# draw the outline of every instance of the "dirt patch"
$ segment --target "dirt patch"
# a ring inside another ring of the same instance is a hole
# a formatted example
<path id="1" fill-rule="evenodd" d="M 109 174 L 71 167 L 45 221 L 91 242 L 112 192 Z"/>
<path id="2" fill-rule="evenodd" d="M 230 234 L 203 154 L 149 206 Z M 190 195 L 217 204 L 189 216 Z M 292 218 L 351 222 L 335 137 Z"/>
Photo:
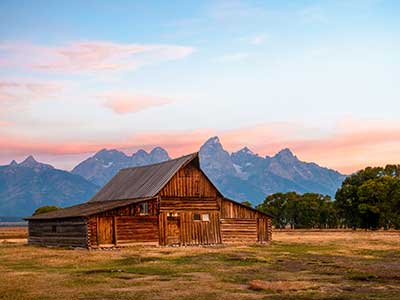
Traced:
<path id="1" fill-rule="evenodd" d="M 316 284 L 311 282 L 305 281 L 269 281 L 257 280 L 253 280 L 249 282 L 249 288 L 253 290 L 259 290 L 282 291 L 289 291 L 304 290 L 316 287 Z"/>

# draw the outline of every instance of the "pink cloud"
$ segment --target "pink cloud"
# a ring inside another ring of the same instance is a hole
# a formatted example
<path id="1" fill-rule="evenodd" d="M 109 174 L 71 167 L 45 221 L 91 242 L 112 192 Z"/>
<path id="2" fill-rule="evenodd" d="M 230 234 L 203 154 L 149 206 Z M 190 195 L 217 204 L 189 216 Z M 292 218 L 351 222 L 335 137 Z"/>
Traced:
<path id="1" fill-rule="evenodd" d="M 0 127 L 7 127 L 12 125 L 15 123 L 8 121 L 4 121 L 0 120 Z"/>
<path id="2" fill-rule="evenodd" d="M 45 99 L 59 95 L 63 90 L 64 86 L 60 83 L 48 82 L 34 82 L 12 81 L 0 81 L 0 101 L 1 107 L 0 114 L 8 112 L 14 109 L 23 107 L 33 101 Z"/>
<path id="3" fill-rule="evenodd" d="M 9 65 L 16 65 L 22 68 L 29 68 L 44 71 L 67 72 L 97 72 L 127 70 L 133 70 L 144 65 L 159 63 L 164 61 L 181 59 L 191 54 L 194 50 L 192 47 L 176 45 L 152 44 L 123 44 L 100 41 L 94 41 L 90 42 L 75 42 L 63 46 L 55 47 L 27 44 L 4 44 L 0 45 L 0 51 L 4 56 L 8 58 Z"/>
<path id="4" fill-rule="evenodd" d="M 312 138 L 308 136 L 315 130 L 309 129 L 299 130 L 300 124 L 273 123 L 244 128 L 225 130 L 202 129 L 194 130 L 170 131 L 153 131 L 136 134 L 120 141 L 100 140 L 95 142 L 77 141 L 54 141 L 31 139 L 29 137 L 1 135 L 0 144 L 0 157 L 7 157 L 8 161 L 12 156 L 32 154 L 60 155 L 60 161 L 64 155 L 79 155 L 93 153 L 103 148 L 114 149 L 119 149 L 130 153 L 140 148 L 149 150 L 156 146 L 161 146 L 167 149 L 171 156 L 174 157 L 199 150 L 200 146 L 211 136 L 218 135 L 227 151 L 237 151 L 240 147 L 247 146 L 255 152 L 263 156 L 268 155 L 273 155 L 282 148 L 289 147 L 301 160 L 312 161 L 324 166 L 336 169 L 345 173 L 349 173 L 369 165 L 384 165 L 388 163 L 400 163 L 400 124 L 377 124 L 373 127 L 345 127 L 340 123 L 334 131 Z M 372 131 L 368 128 L 377 128 Z"/>
<path id="5" fill-rule="evenodd" d="M 5 95 L 20 94 L 27 94 L 30 96 L 48 96 L 56 94 L 62 91 L 64 87 L 60 83 L 40 82 L 30 82 L 8 81 L 0 81 L 0 93 Z"/>
<path id="6" fill-rule="evenodd" d="M 133 95 L 132 94 L 116 93 L 107 95 L 103 96 L 107 101 L 103 104 L 112 110 L 116 113 L 121 114 L 136 112 L 149 108 L 163 105 L 168 104 L 174 102 L 170 99 L 161 97 L 137 94 Z"/>

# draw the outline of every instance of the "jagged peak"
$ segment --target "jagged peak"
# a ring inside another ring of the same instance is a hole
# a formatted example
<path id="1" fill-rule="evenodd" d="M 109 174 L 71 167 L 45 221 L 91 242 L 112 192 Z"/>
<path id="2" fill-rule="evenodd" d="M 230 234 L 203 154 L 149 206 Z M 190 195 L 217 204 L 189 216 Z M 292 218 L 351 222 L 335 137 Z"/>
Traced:
<path id="1" fill-rule="evenodd" d="M 292 151 L 288 148 L 285 148 L 281 150 L 276 154 L 279 155 L 286 155 L 295 156 Z"/>
<path id="2" fill-rule="evenodd" d="M 245 147 L 239 150 L 238 152 L 247 154 L 251 155 L 255 155 L 255 153 L 246 146 Z"/>
<path id="3" fill-rule="evenodd" d="M 53 168 L 54 168 L 53 166 L 46 164 L 41 163 L 37 161 L 36 160 L 32 155 L 29 155 L 24 161 L 19 164 L 19 166 L 27 167 L 36 169 Z"/>
<path id="4" fill-rule="evenodd" d="M 10 166 L 18 166 L 18 163 L 14 160 L 12 160 L 9 165 Z"/>
<path id="5" fill-rule="evenodd" d="M 204 149 L 209 149 L 220 150 L 224 151 L 223 147 L 220 141 L 218 136 L 215 136 L 210 138 L 201 146 L 200 151 L 200 152 L 206 150 Z"/>
<path id="6" fill-rule="evenodd" d="M 34 155 L 30 155 L 20 164 L 31 163 L 37 163 L 37 162 L 33 156 Z"/>
<path id="7" fill-rule="evenodd" d="M 289 148 L 285 148 L 281 150 L 273 157 L 275 158 L 279 158 L 288 159 L 292 160 L 297 159 L 297 158 Z"/>
<path id="8" fill-rule="evenodd" d="M 126 155 L 124 152 L 114 149 L 107 149 L 105 148 L 99 151 L 93 156 L 95 159 L 106 160 L 113 159 L 110 157 L 117 157 L 115 156 L 122 157 L 126 157 Z"/>
<path id="9" fill-rule="evenodd" d="M 220 140 L 218 136 L 215 136 L 210 138 L 203 144 L 206 145 L 217 144 L 221 144 Z"/>

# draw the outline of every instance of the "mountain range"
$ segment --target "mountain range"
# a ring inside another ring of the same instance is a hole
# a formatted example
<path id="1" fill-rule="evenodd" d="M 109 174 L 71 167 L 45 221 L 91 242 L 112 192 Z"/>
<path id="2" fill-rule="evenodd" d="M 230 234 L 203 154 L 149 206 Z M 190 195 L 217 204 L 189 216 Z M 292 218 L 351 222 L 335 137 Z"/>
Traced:
<path id="1" fill-rule="evenodd" d="M 86 201 L 91 197 L 122 168 L 145 165 L 165 161 L 170 159 L 166 150 L 160 147 L 155 147 L 150 153 L 140 150 L 130 156 L 120 151 L 103 149 L 74 167 L 71 172 L 57 169 L 47 164 L 39 163 L 31 155 L 19 164 L 13 161 L 8 165 L 0 167 L 0 216 L 22 216 L 29 215 L 38 207 L 45 205 L 69 206 Z M 333 196 L 346 176 L 339 172 L 310 163 L 301 161 L 288 149 L 284 149 L 273 156 L 259 156 L 246 147 L 236 152 L 230 153 L 224 149 L 218 137 L 212 137 L 203 144 L 199 151 L 202 169 L 210 178 L 225 196 L 241 201 L 248 200 L 254 205 L 260 203 L 267 195 L 277 192 L 295 191 L 300 193 L 315 192 Z"/>
<path id="2" fill-rule="evenodd" d="M 62 207 L 77 204 L 85 201 L 93 195 L 100 187 L 82 177 L 63 170 L 56 169 L 50 165 L 37 162 L 32 156 L 30 156 L 18 165 L 14 160 L 9 165 L 0 167 L 0 216 L 23 216 L 30 215 L 38 207 L 46 205 L 56 205 Z"/>

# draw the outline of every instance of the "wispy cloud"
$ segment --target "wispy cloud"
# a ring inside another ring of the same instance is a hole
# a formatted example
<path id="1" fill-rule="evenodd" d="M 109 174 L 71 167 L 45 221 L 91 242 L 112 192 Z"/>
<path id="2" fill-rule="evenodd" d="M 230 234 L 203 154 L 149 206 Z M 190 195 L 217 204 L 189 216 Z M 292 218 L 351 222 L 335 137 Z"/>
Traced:
<path id="1" fill-rule="evenodd" d="M 173 100 L 171 99 L 160 97 L 140 94 L 118 93 L 111 93 L 100 97 L 107 99 L 104 105 L 108 108 L 112 110 L 116 113 L 121 114 L 131 113 L 141 111 L 153 107 L 165 105 L 173 102 Z"/>
<path id="2" fill-rule="evenodd" d="M 195 49 L 188 46 L 156 44 L 125 44 L 100 41 L 92 41 L 90 42 L 76 42 L 61 46 L 53 47 L 40 45 L 11 43 L 5 44 L 0 44 L 0 54 L 7 58 L 8 64 L 20 67 L 41 71 L 82 73 L 83 72 L 103 72 L 125 70 L 134 70 L 144 65 L 160 63 L 164 61 L 181 59 L 191 54 Z"/>
<path id="3" fill-rule="evenodd" d="M 58 94 L 63 91 L 63 86 L 61 83 L 45 82 L 35 82 L 13 81 L 0 81 L 0 102 L 4 105 L 7 103 L 15 105 L 24 100 L 28 101 L 40 99 L 44 97 L 54 96 Z"/>

